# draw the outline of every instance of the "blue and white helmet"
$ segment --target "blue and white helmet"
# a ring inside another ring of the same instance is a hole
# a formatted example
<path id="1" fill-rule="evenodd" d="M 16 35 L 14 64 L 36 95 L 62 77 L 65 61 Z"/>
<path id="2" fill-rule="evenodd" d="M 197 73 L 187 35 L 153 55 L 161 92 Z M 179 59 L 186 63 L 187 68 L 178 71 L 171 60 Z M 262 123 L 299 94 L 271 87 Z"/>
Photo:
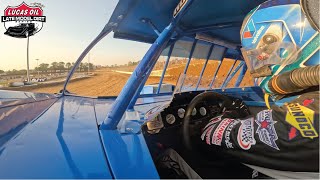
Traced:
<path id="1" fill-rule="evenodd" d="M 319 64 L 319 49 L 320 45 L 319 26 L 319 12 L 319 8 L 315 10 L 309 7 L 319 7 L 319 0 L 271 0 L 262 4 L 250 12 L 246 17 L 244 21 L 240 32 L 242 44 L 242 54 L 246 63 L 248 68 L 255 78 L 255 83 L 261 87 L 266 93 L 270 93 L 268 86 L 268 82 L 273 76 L 278 75 L 284 72 L 307 66 L 313 66 Z"/>

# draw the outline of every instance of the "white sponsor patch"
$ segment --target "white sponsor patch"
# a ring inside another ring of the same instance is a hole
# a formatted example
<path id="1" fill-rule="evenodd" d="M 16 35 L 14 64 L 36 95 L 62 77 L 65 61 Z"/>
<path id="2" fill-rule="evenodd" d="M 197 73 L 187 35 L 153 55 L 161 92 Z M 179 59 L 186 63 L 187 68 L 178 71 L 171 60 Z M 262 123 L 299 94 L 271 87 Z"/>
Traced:
<path id="1" fill-rule="evenodd" d="M 245 120 L 241 120 L 241 126 L 239 127 L 237 139 L 239 145 L 242 149 L 247 150 L 251 148 L 251 146 L 256 144 L 256 142 L 254 138 L 254 119 L 253 117 Z"/>
<path id="2" fill-rule="evenodd" d="M 255 36 L 254 37 L 252 41 L 252 44 L 255 44 L 257 41 L 262 32 L 265 28 L 265 26 L 261 26 L 258 31 L 257 31 Z"/>
<path id="3" fill-rule="evenodd" d="M 236 125 L 241 122 L 239 120 L 235 120 L 231 123 L 230 124 L 226 130 L 225 137 L 225 144 L 227 148 L 234 148 L 232 143 L 230 141 L 230 136 L 231 132 L 235 125 Z"/>
<path id="4" fill-rule="evenodd" d="M 211 139 L 210 135 L 213 130 L 215 126 L 215 125 L 212 126 L 207 129 L 209 129 L 206 133 L 206 142 L 208 145 L 212 145 L 210 143 L 210 137 Z"/>
<path id="5" fill-rule="evenodd" d="M 223 119 L 216 129 L 215 128 L 214 134 L 213 134 L 211 143 L 217 145 L 221 146 L 221 142 L 222 142 L 223 135 L 226 129 L 231 122 L 235 120 L 231 119 L 225 118 L 227 119 Z"/>
<path id="6" fill-rule="evenodd" d="M 220 121 L 221 121 L 221 116 L 217 116 L 219 117 L 216 117 L 210 120 L 210 122 L 204 127 L 204 131 L 205 130 L 210 126 Z"/>
<path id="7" fill-rule="evenodd" d="M 277 121 L 273 121 L 272 114 L 272 110 L 263 110 L 257 114 L 257 119 L 254 121 L 257 123 L 258 127 L 256 133 L 258 133 L 260 141 L 271 147 L 275 149 L 280 150 L 277 145 L 276 142 L 278 139 L 278 138 L 274 125 Z"/>
<path id="8" fill-rule="evenodd" d="M 176 17 L 178 14 L 183 8 L 188 1 L 189 0 L 180 0 L 179 4 L 177 6 L 174 11 L 173 16 L 174 17 Z"/>

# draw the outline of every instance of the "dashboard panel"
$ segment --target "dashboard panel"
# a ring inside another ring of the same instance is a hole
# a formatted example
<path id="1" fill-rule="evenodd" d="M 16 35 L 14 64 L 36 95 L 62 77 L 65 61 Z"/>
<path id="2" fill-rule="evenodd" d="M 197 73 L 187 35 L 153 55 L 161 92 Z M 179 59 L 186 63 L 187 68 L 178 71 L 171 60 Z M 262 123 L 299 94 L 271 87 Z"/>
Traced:
<path id="1" fill-rule="evenodd" d="M 164 129 L 176 127 L 181 126 L 188 106 L 191 101 L 194 97 L 200 93 L 201 92 L 187 92 L 183 93 L 175 94 L 171 103 L 170 102 L 170 106 L 165 109 L 152 121 L 147 123 L 147 128 L 148 126 L 149 133 L 157 133 L 161 130 L 159 129 Z M 199 121 L 213 117 L 217 115 L 220 108 L 220 106 L 218 102 L 213 102 L 203 101 L 198 104 L 193 110 L 191 116 L 192 116 L 191 121 Z"/>

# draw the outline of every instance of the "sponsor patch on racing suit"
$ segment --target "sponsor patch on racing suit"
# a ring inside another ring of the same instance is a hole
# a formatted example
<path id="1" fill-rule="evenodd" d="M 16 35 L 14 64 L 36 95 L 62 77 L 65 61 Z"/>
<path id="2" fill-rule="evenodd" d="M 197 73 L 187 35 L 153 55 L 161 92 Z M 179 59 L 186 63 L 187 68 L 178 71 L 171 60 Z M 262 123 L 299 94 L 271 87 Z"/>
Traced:
<path id="1" fill-rule="evenodd" d="M 256 133 L 258 133 L 260 141 L 275 149 L 279 150 L 279 149 L 276 143 L 276 140 L 278 140 L 278 138 L 274 125 L 276 122 L 277 121 L 273 121 L 272 114 L 272 110 L 264 110 L 260 112 L 257 115 L 255 122 L 257 123 L 258 127 Z"/>
<path id="2" fill-rule="evenodd" d="M 248 164 L 278 170 L 300 172 L 319 172 L 319 91 L 315 91 L 302 94 L 292 101 L 282 106 L 273 105 L 270 110 L 261 108 L 251 114 L 256 118 L 246 118 L 245 120 L 235 119 L 224 119 L 209 123 L 212 128 L 210 133 L 202 134 L 202 140 L 205 136 L 209 136 L 207 142 L 213 145 L 218 145 L 224 148 L 227 153 L 238 158 L 242 162 Z M 222 143 L 220 143 L 221 133 L 224 133 L 222 137 Z M 219 141 L 211 141 L 216 138 Z M 220 130 L 216 130 L 219 126 Z M 229 126 L 225 127 L 226 123 Z M 212 133 L 213 132 L 220 132 L 218 133 Z"/>

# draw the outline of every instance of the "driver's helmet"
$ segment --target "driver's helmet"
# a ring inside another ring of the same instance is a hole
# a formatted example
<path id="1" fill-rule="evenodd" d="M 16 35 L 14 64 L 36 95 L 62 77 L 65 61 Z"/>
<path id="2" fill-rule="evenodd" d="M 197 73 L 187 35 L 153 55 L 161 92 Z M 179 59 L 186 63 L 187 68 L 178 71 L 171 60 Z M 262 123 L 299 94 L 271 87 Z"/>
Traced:
<path id="1" fill-rule="evenodd" d="M 249 70 L 255 79 L 255 85 L 259 85 L 266 93 L 271 93 L 268 87 L 268 82 L 273 76 L 278 75 L 284 72 L 307 66 L 313 66 L 319 64 L 319 47 L 320 42 L 319 31 L 319 0 L 272 0 L 267 1 L 251 11 L 245 18 L 240 32 L 242 44 L 242 54 Z"/>

